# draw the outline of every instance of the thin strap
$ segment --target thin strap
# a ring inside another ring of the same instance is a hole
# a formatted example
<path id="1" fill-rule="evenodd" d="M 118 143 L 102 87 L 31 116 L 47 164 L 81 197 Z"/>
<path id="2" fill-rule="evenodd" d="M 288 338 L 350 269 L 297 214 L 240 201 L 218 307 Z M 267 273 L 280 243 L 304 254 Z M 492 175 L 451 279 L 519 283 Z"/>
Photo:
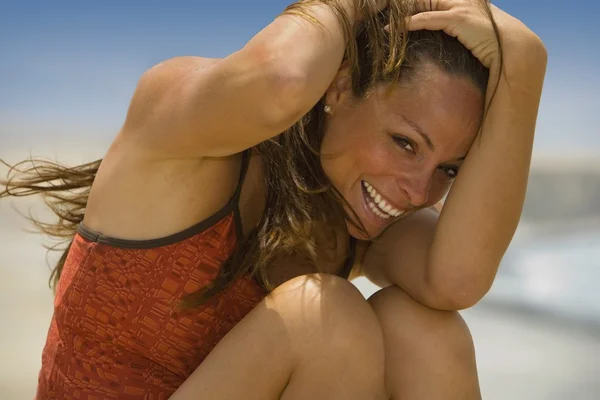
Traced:
<path id="1" fill-rule="evenodd" d="M 132 240 L 106 236 L 88 228 L 81 222 L 78 227 L 78 232 L 81 236 L 90 241 L 109 245 L 114 247 L 123 248 L 140 249 L 153 248 L 175 244 L 200 233 L 208 229 L 233 211 L 238 238 L 242 237 L 242 229 L 239 208 L 239 198 L 242 186 L 248 167 L 250 159 L 249 150 L 242 152 L 242 162 L 240 170 L 240 178 L 236 190 L 226 205 L 209 217 L 202 221 L 194 225 L 179 232 L 160 238 L 154 239 Z"/>
<path id="2" fill-rule="evenodd" d="M 350 235 L 349 240 L 349 244 L 348 254 L 343 267 L 339 274 L 339 276 L 343 278 L 348 279 L 352 270 L 354 264 L 356 253 L 356 239 Z"/>
<path id="3" fill-rule="evenodd" d="M 244 237 L 243 232 L 243 228 L 241 218 L 241 214 L 239 206 L 239 202 L 242 188 L 249 165 L 250 161 L 250 149 L 249 149 L 242 152 L 241 170 L 237 187 L 232 199 L 235 204 L 234 209 L 234 217 L 236 229 L 236 232 L 238 239 L 242 239 Z"/>
<path id="4" fill-rule="evenodd" d="M 236 189 L 234 193 L 234 198 L 236 199 L 236 203 L 239 203 L 239 199 L 244 180 L 249 166 L 250 160 L 250 151 L 249 149 L 242 152 L 242 158 L 238 184 Z"/>

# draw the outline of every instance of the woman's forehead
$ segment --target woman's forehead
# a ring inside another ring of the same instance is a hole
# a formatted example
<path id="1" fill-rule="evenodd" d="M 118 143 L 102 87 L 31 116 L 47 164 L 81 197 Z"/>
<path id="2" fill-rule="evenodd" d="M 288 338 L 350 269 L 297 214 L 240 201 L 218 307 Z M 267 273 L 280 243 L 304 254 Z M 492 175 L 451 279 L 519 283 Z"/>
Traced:
<path id="1" fill-rule="evenodd" d="M 432 142 L 449 139 L 455 142 L 470 142 L 478 130 L 483 110 L 483 96 L 478 88 L 466 78 L 448 75 L 442 71 L 442 75 L 433 76 L 426 80 L 416 80 L 409 85 L 397 86 L 390 91 L 383 88 L 376 93 L 372 100 L 376 102 L 377 116 L 392 129 L 396 127 L 400 129 L 410 128 L 421 136 L 425 136 L 430 139 L 425 142 Z"/>

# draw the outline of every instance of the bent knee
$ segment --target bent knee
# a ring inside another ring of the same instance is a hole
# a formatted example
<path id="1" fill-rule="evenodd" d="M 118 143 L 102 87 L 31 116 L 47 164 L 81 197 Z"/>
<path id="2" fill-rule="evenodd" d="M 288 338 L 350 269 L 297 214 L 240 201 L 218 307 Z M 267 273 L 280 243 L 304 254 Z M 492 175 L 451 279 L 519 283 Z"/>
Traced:
<path id="1" fill-rule="evenodd" d="M 391 336 L 396 340 L 404 338 L 415 344 L 431 345 L 431 342 L 442 341 L 452 346 L 462 346 L 472 347 L 472 337 L 467 325 L 458 312 L 454 311 L 445 311 L 432 309 L 421 304 L 404 291 L 396 286 L 390 286 L 379 291 L 369 298 L 368 302 L 372 307 L 380 322 L 384 336 L 388 340 Z"/>
<path id="2" fill-rule="evenodd" d="M 268 306 L 278 309 L 282 314 L 292 333 L 304 339 L 325 340 L 329 349 L 340 352 L 351 351 L 355 353 L 362 348 L 370 351 L 383 352 L 383 339 L 380 324 L 375 312 L 355 286 L 347 280 L 330 274 L 311 274 L 297 277 L 286 282 L 275 289 L 266 299 Z"/>
<path id="3" fill-rule="evenodd" d="M 360 292 L 352 283 L 347 280 L 334 275 L 323 273 L 316 273 L 312 274 L 302 275 L 289 280 L 276 288 L 269 296 L 275 301 L 285 301 L 294 300 L 298 301 L 305 306 L 313 306 L 316 301 L 321 307 L 323 302 L 330 302 L 333 307 L 341 307 L 348 306 L 363 307 L 368 308 L 366 301 Z"/>

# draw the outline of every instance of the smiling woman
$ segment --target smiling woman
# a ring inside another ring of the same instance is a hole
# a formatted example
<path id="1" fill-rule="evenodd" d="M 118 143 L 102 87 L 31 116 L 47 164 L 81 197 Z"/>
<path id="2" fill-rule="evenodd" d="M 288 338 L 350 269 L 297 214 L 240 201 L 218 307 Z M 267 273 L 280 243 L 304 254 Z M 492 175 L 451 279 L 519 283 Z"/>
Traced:
<path id="1" fill-rule="evenodd" d="M 433 206 L 445 195 L 478 131 L 483 112 L 487 74 L 480 62 L 456 40 L 438 32 L 421 31 L 410 34 L 404 62 L 420 72 L 416 74 L 402 73 L 399 87 L 381 85 L 364 98 L 359 98 L 351 92 L 346 69 L 339 72 L 324 99 L 331 108 L 321 149 L 323 168 L 328 178 L 356 213 L 366 232 L 362 233 L 356 228 L 350 227 L 353 236 L 367 239 L 377 237 L 392 221 L 390 217 L 405 216 L 420 209 Z M 370 190 L 377 193 L 374 198 L 369 196 Z M 388 213 L 393 208 L 396 215 Z"/>
<path id="2" fill-rule="evenodd" d="M 536 116 L 545 67 L 545 52 L 540 40 L 521 23 L 486 2 L 475 0 L 421 1 L 307 0 L 295 3 L 237 52 L 221 60 L 182 56 L 156 65 L 141 77 L 122 128 L 103 160 L 71 168 L 34 161 L 21 163 L 13 168 L 0 197 L 42 194 L 61 220 L 55 225 L 38 224 L 41 229 L 70 243 L 55 271 L 56 301 L 39 379 L 38 399 L 90 396 L 118 398 L 229 399 L 355 399 L 416 398 L 475 399 L 480 398 L 471 335 L 456 310 L 470 306 L 486 294 L 516 226 L 521 211 Z M 346 278 L 365 274 L 384 288 L 366 302 Z M 433 208 L 447 193 L 456 178 L 439 220 Z"/>

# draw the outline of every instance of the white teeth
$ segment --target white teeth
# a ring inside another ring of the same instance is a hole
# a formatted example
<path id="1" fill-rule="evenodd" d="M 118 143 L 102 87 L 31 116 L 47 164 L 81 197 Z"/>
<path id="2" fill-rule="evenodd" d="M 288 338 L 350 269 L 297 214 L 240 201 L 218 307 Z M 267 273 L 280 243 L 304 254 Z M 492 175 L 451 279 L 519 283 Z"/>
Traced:
<path id="1" fill-rule="evenodd" d="M 404 214 L 404 211 L 400 211 L 394 208 L 384 200 L 380 194 L 376 191 L 372 185 L 365 181 L 362 182 L 367 191 L 371 196 L 371 201 L 368 202 L 370 209 L 377 215 L 382 218 L 387 219 L 391 217 L 398 217 Z"/>
<path id="2" fill-rule="evenodd" d="M 371 209 L 375 214 L 381 218 L 385 219 L 389 219 L 391 217 L 389 214 L 385 214 L 380 211 L 379 211 L 378 207 L 371 202 L 368 203 Z"/>

